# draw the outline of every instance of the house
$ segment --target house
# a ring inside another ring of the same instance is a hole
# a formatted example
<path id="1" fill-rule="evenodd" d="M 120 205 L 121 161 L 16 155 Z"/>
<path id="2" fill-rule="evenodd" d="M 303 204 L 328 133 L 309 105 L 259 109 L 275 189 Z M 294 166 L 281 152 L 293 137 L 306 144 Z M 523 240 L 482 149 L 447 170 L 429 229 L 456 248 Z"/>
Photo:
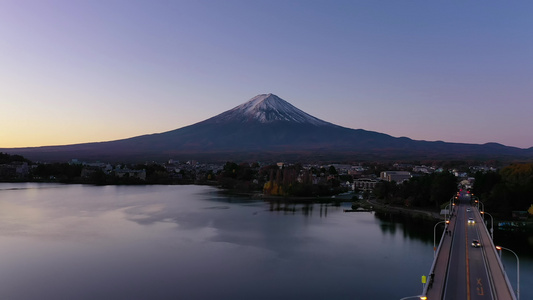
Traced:
<path id="1" fill-rule="evenodd" d="M 352 190 L 358 189 L 361 190 L 373 190 L 378 182 L 377 180 L 369 178 L 362 178 L 355 180 L 352 186 Z"/>
<path id="2" fill-rule="evenodd" d="M 380 179 L 386 181 L 390 182 L 394 181 L 398 183 L 400 183 L 411 178 L 412 177 L 410 172 L 406 171 L 384 171 L 380 173 Z"/>
<path id="3" fill-rule="evenodd" d="M 130 178 L 137 178 L 141 180 L 146 180 L 146 171 L 145 169 L 139 170 L 132 170 L 127 168 L 123 168 L 123 169 L 117 167 L 114 171 L 115 172 L 115 176 L 121 178 L 125 176 L 129 177 Z"/>
<path id="4" fill-rule="evenodd" d="M 27 162 L 20 162 L 16 161 L 18 162 L 13 162 L 8 164 L 4 164 L 0 165 L 0 178 L 24 178 L 28 176 L 30 167 Z"/>
<path id="5" fill-rule="evenodd" d="M 424 165 L 420 166 L 416 166 L 413 168 L 413 172 L 417 173 L 421 173 L 430 174 L 434 172 L 434 169 L 430 167 L 428 167 Z"/>

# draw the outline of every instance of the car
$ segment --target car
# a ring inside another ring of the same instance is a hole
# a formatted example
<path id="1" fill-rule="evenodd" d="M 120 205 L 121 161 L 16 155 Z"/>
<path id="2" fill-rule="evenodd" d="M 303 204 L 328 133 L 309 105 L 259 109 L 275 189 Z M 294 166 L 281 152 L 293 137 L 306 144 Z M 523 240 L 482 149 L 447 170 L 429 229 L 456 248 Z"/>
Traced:
<path id="1" fill-rule="evenodd" d="M 472 242 L 472 247 L 479 248 L 477 247 L 481 247 L 481 245 L 479 241 L 479 240 L 474 239 Z"/>
<path id="2" fill-rule="evenodd" d="M 473 218 L 468 218 L 468 224 L 475 224 L 475 222 Z"/>
<path id="3" fill-rule="evenodd" d="M 469 208 L 467 208 L 466 211 L 469 212 L 472 210 Z"/>

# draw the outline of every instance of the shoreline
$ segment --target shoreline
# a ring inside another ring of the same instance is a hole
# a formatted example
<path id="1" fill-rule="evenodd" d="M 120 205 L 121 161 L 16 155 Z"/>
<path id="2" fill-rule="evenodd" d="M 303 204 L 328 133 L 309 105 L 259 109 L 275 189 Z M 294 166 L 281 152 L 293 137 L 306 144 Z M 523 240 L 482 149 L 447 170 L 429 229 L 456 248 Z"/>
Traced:
<path id="1" fill-rule="evenodd" d="M 440 215 L 440 213 L 433 211 L 421 209 L 401 207 L 388 205 L 379 203 L 374 200 L 366 199 L 368 200 L 364 200 L 371 205 L 376 212 L 395 214 L 406 215 L 413 217 L 422 219 L 427 220 L 437 221 L 444 220 L 444 216 Z"/>
<path id="2" fill-rule="evenodd" d="M 380 213 L 385 213 L 405 215 L 426 220 L 444 220 L 444 216 L 435 211 L 426 210 L 422 209 L 401 207 L 382 204 L 374 200 L 366 199 L 368 200 L 353 200 L 349 198 L 336 197 L 332 198 L 331 196 L 325 197 L 306 197 L 284 196 L 278 196 L 264 195 L 263 193 L 255 192 L 243 192 L 221 189 L 221 193 L 229 195 L 248 197 L 252 199 L 259 199 L 270 202 L 304 203 L 333 203 L 348 202 L 352 203 L 353 210 L 354 212 L 359 211 L 353 206 L 358 206 L 366 211 L 374 211 Z"/>

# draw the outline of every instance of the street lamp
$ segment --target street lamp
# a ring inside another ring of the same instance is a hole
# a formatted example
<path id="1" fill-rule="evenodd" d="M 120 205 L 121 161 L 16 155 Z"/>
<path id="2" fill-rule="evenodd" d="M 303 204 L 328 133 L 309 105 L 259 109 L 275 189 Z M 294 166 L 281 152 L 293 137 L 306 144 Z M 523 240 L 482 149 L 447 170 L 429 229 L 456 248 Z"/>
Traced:
<path id="1" fill-rule="evenodd" d="M 444 209 L 445 213 L 445 220 L 451 219 L 451 214 L 452 213 L 448 214 L 450 216 L 448 219 L 447 216 L 447 212 L 448 212 L 447 208 L 451 205 L 449 204 L 447 205 L 446 205 Z"/>
<path id="2" fill-rule="evenodd" d="M 399 300 L 404 300 L 413 298 L 417 298 L 421 300 L 427 300 L 427 297 L 422 295 L 417 295 L 419 296 L 411 296 L 402 298 Z"/>
<path id="3" fill-rule="evenodd" d="M 484 215 L 485 214 L 489 215 L 491 219 L 491 238 L 493 241 L 493 218 L 491 214 L 487 213 L 488 212 L 481 211 L 480 213 Z"/>
<path id="4" fill-rule="evenodd" d="M 455 197 L 453 196 L 452 196 L 449 201 L 449 204 L 446 205 L 444 209 L 445 211 L 445 220 L 450 219 L 453 212 L 453 206 L 455 206 L 455 203 L 451 201 L 453 201 Z M 450 207 L 451 211 L 451 212 L 448 211 L 447 208 Z M 446 214 L 446 212 L 448 212 L 450 213 Z M 449 217 L 447 219 L 447 214 Z"/>
<path id="5" fill-rule="evenodd" d="M 519 273 L 519 259 L 517 254 L 513 251 L 507 248 L 499 246 L 496 246 L 496 249 L 501 251 L 502 249 L 509 251 L 515 255 L 517 262 L 517 292 L 516 297 L 517 295 L 517 300 L 521 299 L 520 298 L 519 285 L 520 280 Z M 500 253 L 500 258 L 501 256 L 501 252 Z"/>
<path id="6" fill-rule="evenodd" d="M 453 200 L 456 198 L 453 196 L 452 196 L 449 201 L 450 202 L 450 206 L 452 206 L 452 202 L 454 206 L 455 204 Z"/>
<path id="7" fill-rule="evenodd" d="M 442 223 L 446 223 L 445 228 L 446 230 L 447 226 L 448 222 L 449 224 L 449 220 L 444 220 L 446 221 L 441 221 L 435 224 L 434 229 L 434 257 L 436 257 L 436 228 L 438 224 Z"/>
<path id="8" fill-rule="evenodd" d="M 482 211 L 484 211 L 484 204 L 478 199 L 474 201 L 477 203 L 478 203 L 477 207 L 479 211 L 479 205 L 480 203 L 482 206 Z M 484 223 L 484 218 L 482 215 L 482 219 Z"/>
<path id="9" fill-rule="evenodd" d="M 482 211 L 485 211 L 484 207 L 484 203 L 479 200 L 478 199 L 479 202 L 482 206 Z M 482 214 L 482 219 L 484 223 L 484 217 Z"/>
<path id="10" fill-rule="evenodd" d="M 452 215 L 454 212 L 455 206 L 456 206 L 455 202 L 453 202 L 452 205 Z"/>

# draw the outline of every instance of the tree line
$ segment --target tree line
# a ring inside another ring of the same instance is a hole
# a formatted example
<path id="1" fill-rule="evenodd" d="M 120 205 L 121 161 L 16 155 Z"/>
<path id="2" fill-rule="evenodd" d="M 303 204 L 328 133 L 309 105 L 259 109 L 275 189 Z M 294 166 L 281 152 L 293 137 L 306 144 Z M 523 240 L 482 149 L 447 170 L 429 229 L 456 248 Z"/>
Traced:
<path id="1" fill-rule="evenodd" d="M 353 181 L 352 175 L 340 175 L 333 166 L 304 168 L 300 163 L 288 165 L 245 163 L 226 162 L 220 171 L 192 169 L 182 169 L 178 173 L 170 171 L 161 164 L 143 164 L 129 165 L 130 170 L 146 170 L 146 180 L 125 176 L 119 178 L 111 172 L 106 173 L 102 170 L 96 170 L 87 176 L 82 176 L 83 165 L 62 163 L 36 164 L 19 155 L 0 153 L 0 165 L 17 162 L 28 163 L 32 166 L 29 176 L 19 180 L 28 181 L 56 181 L 68 183 L 117 184 L 173 184 L 188 183 L 217 185 L 226 189 L 245 192 L 261 192 L 266 195 L 278 196 L 303 197 L 329 196 L 350 190 L 350 187 L 342 186 L 340 182 Z M 509 164 L 497 171 L 479 172 L 470 175 L 475 178 L 473 193 L 485 204 L 485 210 L 503 217 L 509 217 L 512 211 L 527 211 L 533 203 L 533 163 Z M 446 171 L 416 176 L 400 184 L 383 181 L 377 184 L 373 191 L 367 195 L 389 204 L 411 207 L 420 207 L 437 210 L 445 204 L 457 192 L 457 179 L 454 174 Z M 390 165 L 379 163 L 368 165 L 368 175 L 379 175 L 380 171 L 390 169 Z M 454 165 L 465 165 L 464 162 L 453 162 Z M 8 181 L 14 178 L 6 177 Z"/>
<path id="2" fill-rule="evenodd" d="M 512 164 L 502 168 L 497 172 L 491 172 L 483 173 L 478 171 L 475 175 L 475 184 L 473 190 L 474 195 L 480 198 L 484 205 L 485 210 L 503 217 L 510 217 L 512 211 L 527 211 L 533 204 L 533 163 L 524 163 L 520 164 Z"/>
<path id="3" fill-rule="evenodd" d="M 457 190 L 457 179 L 455 175 L 449 172 L 440 172 L 413 177 L 399 185 L 395 182 L 382 181 L 377 184 L 373 191 L 373 195 L 378 199 L 387 204 L 400 205 L 410 207 L 424 207 L 437 210 L 445 203 L 449 202 L 450 198 L 454 196 Z"/>
<path id="4" fill-rule="evenodd" d="M 522 163 L 508 165 L 496 171 L 477 172 L 473 174 L 474 182 L 472 192 L 473 198 L 483 201 L 484 209 L 492 214 L 502 218 L 510 218 L 513 211 L 525 211 L 532 210 L 533 204 L 533 163 Z M 441 172 L 412 178 L 400 184 L 383 181 L 377 184 L 372 194 L 383 203 L 397 205 L 419 207 L 438 210 L 444 206 L 457 191 L 458 185 L 457 178 L 451 172 Z"/>

